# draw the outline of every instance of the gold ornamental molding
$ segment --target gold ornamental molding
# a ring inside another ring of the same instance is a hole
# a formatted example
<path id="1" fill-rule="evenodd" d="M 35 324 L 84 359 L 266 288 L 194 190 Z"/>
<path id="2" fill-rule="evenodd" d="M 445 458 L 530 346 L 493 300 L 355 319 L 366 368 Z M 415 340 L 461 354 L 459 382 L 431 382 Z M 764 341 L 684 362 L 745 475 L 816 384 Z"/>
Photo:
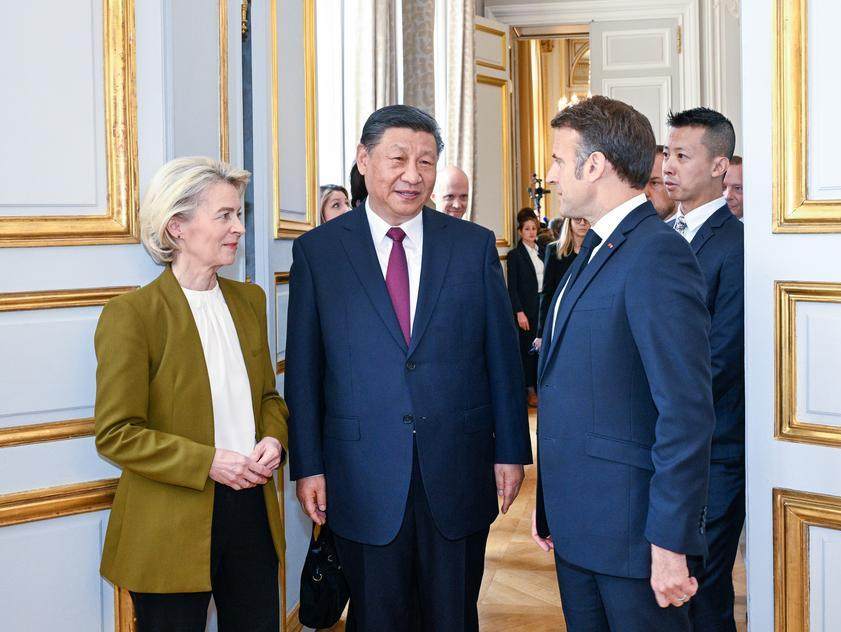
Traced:
<path id="1" fill-rule="evenodd" d="M 134 0 L 102 0 L 103 9 L 105 124 L 105 152 L 107 179 L 107 207 L 102 215 L 14 216 L 0 217 L 0 247 L 90 245 L 138 242 L 138 178 L 137 111 L 136 101 Z"/>
<path id="2" fill-rule="evenodd" d="M 304 19 L 304 80 L 305 116 L 306 216 L 305 220 L 291 220 L 282 218 L 280 197 L 279 77 L 278 34 L 278 0 L 269 0 L 271 65 L 271 75 L 272 191 L 276 239 L 293 239 L 316 227 L 318 198 L 316 80 L 316 31 L 315 0 L 302 0 Z"/>
<path id="3" fill-rule="evenodd" d="M 135 632 L 136 628 L 136 622 L 133 609 L 133 604 L 128 590 L 114 586 L 115 614 L 115 628 L 116 632 Z"/>
<path id="4" fill-rule="evenodd" d="M 275 272 L 274 276 L 275 282 L 275 307 L 277 304 L 277 292 L 279 286 L 289 284 L 290 278 L 290 272 Z M 281 374 L 285 372 L 285 359 L 276 360 L 276 374 Z M 277 348 L 277 343 L 279 342 L 279 338 L 276 324 L 275 339 L 276 344 L 275 357 L 276 359 L 278 355 Z M 277 324 L 278 315 L 275 313 L 275 320 Z"/>
<path id="5" fill-rule="evenodd" d="M 809 144 L 808 89 L 808 0 L 775 0 L 774 21 L 772 31 L 774 38 L 773 131 L 773 231 L 780 233 L 816 233 L 841 232 L 841 200 L 813 200 L 808 198 L 808 150 Z"/>
<path id="6" fill-rule="evenodd" d="M 96 306 L 102 306 L 110 299 L 138 288 L 135 286 L 121 286 L 119 287 L 112 287 L 22 292 L 0 293 L 0 312 L 61 308 Z"/>
<path id="7" fill-rule="evenodd" d="M 840 447 L 841 443 L 841 427 L 813 423 L 800 420 L 797 416 L 797 345 L 797 304 L 805 302 L 834 303 L 841 303 L 841 283 L 793 282 L 785 282 L 777 281 L 775 285 L 775 358 L 776 378 L 775 383 L 776 411 L 775 438 L 797 442 Z"/>
<path id="8" fill-rule="evenodd" d="M 117 479 L 104 479 L 101 480 L 0 495 L 0 527 L 104 510 L 110 508 L 116 491 Z"/>
<path id="9" fill-rule="evenodd" d="M 137 286 L 110 287 L 26 292 L 0 293 L 0 312 L 98 306 L 103 306 L 108 300 L 125 293 L 135 290 Z M 16 426 L 0 429 L 0 448 L 62 440 L 90 436 L 94 435 L 94 419 L 86 418 Z"/>
<path id="10" fill-rule="evenodd" d="M 230 161 L 229 141 L 228 66 L 228 13 L 227 0 L 218 0 L 219 40 L 219 133 L 220 160 L 226 163 Z"/>
<path id="11" fill-rule="evenodd" d="M 488 60 L 476 59 L 476 65 L 492 69 L 506 71 L 506 64 L 508 56 L 507 45 L 507 35 L 505 31 L 500 30 L 481 24 L 475 24 L 476 30 L 499 38 L 500 42 L 501 50 L 500 56 L 501 64 Z"/>
<path id="12" fill-rule="evenodd" d="M 841 498 L 832 496 L 782 489 L 773 489 L 774 600 L 775 619 L 774 632 L 802 632 L 809 629 L 810 615 L 810 565 L 809 556 L 811 527 L 820 527 L 841 530 Z"/>
<path id="13" fill-rule="evenodd" d="M 503 191 L 503 202 L 502 235 L 497 235 L 496 243 L 497 247 L 511 247 L 513 243 L 513 224 L 514 220 L 511 188 L 512 174 L 510 117 L 509 112 L 509 98 L 508 83 L 506 79 L 485 75 L 477 74 L 476 79 L 477 84 L 490 85 L 499 89 L 502 121 L 501 132 L 501 149 L 502 156 L 501 167 Z"/>
<path id="14" fill-rule="evenodd" d="M 0 429 L 0 448 L 47 442 L 91 436 L 94 436 L 94 418 L 89 418 L 9 427 Z"/>

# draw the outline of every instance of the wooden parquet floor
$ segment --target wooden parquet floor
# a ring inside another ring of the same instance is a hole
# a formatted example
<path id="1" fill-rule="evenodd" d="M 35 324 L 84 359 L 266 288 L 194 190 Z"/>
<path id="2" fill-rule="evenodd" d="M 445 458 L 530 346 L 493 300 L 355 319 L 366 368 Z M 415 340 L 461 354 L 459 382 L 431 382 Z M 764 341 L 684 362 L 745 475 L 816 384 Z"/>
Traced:
<path id="1" fill-rule="evenodd" d="M 536 475 L 534 466 L 527 466 L 525 481 L 519 497 L 506 515 L 501 515 L 492 526 L 487 546 L 485 572 L 479 599 L 480 628 L 484 632 L 566 632 L 551 553 L 544 553 L 531 540 L 531 514 L 534 506 Z M 743 562 L 739 557 L 734 573 L 734 584 L 736 592 L 737 623 L 739 632 L 745 632 L 745 571 Z M 530 418 L 533 445 L 535 441 L 536 417 L 533 412 Z M 330 632 L 345 630 L 341 621 Z"/>

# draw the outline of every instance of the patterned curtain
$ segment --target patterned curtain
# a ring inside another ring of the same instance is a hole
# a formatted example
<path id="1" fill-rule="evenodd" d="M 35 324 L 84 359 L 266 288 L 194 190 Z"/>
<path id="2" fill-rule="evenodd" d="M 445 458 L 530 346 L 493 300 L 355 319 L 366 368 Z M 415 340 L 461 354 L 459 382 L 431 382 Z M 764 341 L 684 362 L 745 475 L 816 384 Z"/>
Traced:
<path id="1" fill-rule="evenodd" d="M 446 22 L 447 34 L 446 63 L 447 127 L 446 132 L 447 158 L 450 165 L 458 166 L 467 174 L 471 184 L 471 194 L 466 219 L 473 219 L 473 188 L 475 156 L 475 148 L 474 137 L 475 133 L 474 62 L 474 0 L 438 0 L 446 3 Z"/>
<path id="2" fill-rule="evenodd" d="M 405 104 L 415 106 L 434 116 L 435 109 L 435 86 L 433 45 L 435 33 L 435 0 L 404 0 L 402 4 L 403 60 L 403 100 Z"/>

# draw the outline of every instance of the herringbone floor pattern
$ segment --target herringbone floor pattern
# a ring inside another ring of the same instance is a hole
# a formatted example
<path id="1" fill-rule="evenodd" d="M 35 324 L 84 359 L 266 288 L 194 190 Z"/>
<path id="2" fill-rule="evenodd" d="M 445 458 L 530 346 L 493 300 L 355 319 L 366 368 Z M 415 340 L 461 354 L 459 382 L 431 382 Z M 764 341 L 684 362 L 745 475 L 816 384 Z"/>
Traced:
<path id="1" fill-rule="evenodd" d="M 498 518 L 492 527 L 487 547 L 485 573 L 479 600 L 480 625 L 482 632 L 566 632 L 555 575 L 552 555 L 540 550 L 531 539 L 531 515 L 534 504 L 536 475 L 534 465 L 526 468 L 526 478 L 519 497 L 507 514 Z M 745 568 L 740 557 L 734 572 L 737 606 L 737 621 L 739 632 L 745 632 Z M 535 441 L 536 415 L 532 413 L 530 419 L 533 445 Z M 340 622 L 331 632 L 344 631 L 344 623 Z"/>

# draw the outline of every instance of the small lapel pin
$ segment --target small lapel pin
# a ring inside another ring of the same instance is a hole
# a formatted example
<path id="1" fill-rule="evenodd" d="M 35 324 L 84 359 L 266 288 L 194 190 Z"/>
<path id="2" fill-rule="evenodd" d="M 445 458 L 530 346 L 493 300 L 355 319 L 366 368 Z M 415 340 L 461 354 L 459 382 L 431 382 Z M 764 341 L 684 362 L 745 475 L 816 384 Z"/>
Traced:
<path id="1" fill-rule="evenodd" d="M 608 248 L 611 249 L 613 248 L 613 244 L 610 242 L 608 242 L 607 245 Z"/>

